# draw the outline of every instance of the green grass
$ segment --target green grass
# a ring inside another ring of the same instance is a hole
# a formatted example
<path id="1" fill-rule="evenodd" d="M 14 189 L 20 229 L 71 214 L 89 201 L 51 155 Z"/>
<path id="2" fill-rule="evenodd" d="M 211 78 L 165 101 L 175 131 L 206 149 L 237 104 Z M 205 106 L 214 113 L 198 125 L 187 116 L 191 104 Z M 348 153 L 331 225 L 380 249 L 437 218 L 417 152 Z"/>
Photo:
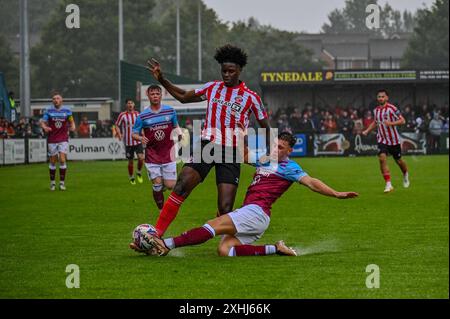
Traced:
<path id="1" fill-rule="evenodd" d="M 383 195 L 383 183 L 375 157 L 359 158 L 320 158 L 299 160 L 305 171 L 339 190 L 354 190 L 360 192 L 360 197 L 352 202 L 325 198 L 295 184 L 274 206 L 271 225 L 259 243 L 272 243 L 281 238 L 302 252 L 302 256 L 294 258 L 276 256 L 236 258 L 221 258 L 216 256 L 217 238 L 201 246 L 181 249 L 164 258 L 141 256 L 128 249 L 132 229 L 142 222 L 155 222 L 157 211 L 152 199 L 150 182 L 134 186 L 127 184 L 126 162 L 69 162 L 67 192 L 49 192 L 48 187 L 48 167 L 43 164 L 0 168 L 0 298 L 449 298 L 449 292 L 449 160 L 448 156 L 405 157 L 410 167 L 411 189 L 402 189 L 400 172 L 391 160 L 395 193 Z M 168 231 L 168 235 L 176 235 L 187 229 L 199 226 L 215 215 L 216 207 L 215 179 L 212 172 L 205 182 L 197 188 L 184 204 L 177 218 Z M 67 264 L 77 264 L 80 268 L 80 289 L 67 289 L 65 285 Z M 367 289 L 365 269 L 370 263 L 380 266 L 380 289 Z M 253 173 L 252 167 L 244 167 L 236 205 L 240 205 Z"/>

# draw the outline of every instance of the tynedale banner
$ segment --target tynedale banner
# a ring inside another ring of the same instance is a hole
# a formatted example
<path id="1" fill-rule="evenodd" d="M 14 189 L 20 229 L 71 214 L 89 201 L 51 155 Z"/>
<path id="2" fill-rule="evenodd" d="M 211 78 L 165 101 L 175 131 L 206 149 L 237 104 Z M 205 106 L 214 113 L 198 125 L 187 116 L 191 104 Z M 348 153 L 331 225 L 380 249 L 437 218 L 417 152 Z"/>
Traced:
<path id="1" fill-rule="evenodd" d="M 344 134 L 316 134 L 314 137 L 314 156 L 335 155 L 333 156 L 346 155 L 376 155 L 378 152 L 378 145 L 375 134 L 371 134 L 367 136 L 360 135 L 344 136 Z M 426 136 L 422 133 L 401 133 L 401 146 L 403 154 L 426 154 Z"/>
<path id="2" fill-rule="evenodd" d="M 261 85 L 297 84 L 328 84 L 347 82 L 359 83 L 364 82 L 370 83 L 371 82 L 424 82 L 449 81 L 449 70 L 361 70 L 357 70 L 339 71 L 330 70 L 326 71 L 288 71 L 262 72 L 260 76 Z"/>

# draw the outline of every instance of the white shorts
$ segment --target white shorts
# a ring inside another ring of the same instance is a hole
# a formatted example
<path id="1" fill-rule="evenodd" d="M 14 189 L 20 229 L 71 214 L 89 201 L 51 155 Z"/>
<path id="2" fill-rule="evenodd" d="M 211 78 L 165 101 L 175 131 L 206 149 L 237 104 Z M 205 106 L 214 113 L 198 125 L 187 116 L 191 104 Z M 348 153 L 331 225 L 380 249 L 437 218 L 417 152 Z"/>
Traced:
<path id="1" fill-rule="evenodd" d="M 250 244 L 261 238 L 265 231 L 268 227 L 270 222 L 270 217 L 264 212 L 260 206 L 251 204 L 242 207 L 228 214 L 232 220 L 236 228 L 237 232 L 234 236 L 243 244 Z"/>
<path id="2" fill-rule="evenodd" d="M 159 164 L 145 163 L 145 164 L 150 181 L 154 180 L 156 178 L 161 177 L 165 180 L 176 180 L 177 178 L 177 166 L 176 162 L 173 162 L 164 164 Z"/>
<path id="3" fill-rule="evenodd" d="M 54 156 L 59 154 L 60 153 L 68 154 L 68 149 L 69 143 L 67 142 L 61 142 L 59 143 L 49 143 L 48 146 L 48 156 Z"/>

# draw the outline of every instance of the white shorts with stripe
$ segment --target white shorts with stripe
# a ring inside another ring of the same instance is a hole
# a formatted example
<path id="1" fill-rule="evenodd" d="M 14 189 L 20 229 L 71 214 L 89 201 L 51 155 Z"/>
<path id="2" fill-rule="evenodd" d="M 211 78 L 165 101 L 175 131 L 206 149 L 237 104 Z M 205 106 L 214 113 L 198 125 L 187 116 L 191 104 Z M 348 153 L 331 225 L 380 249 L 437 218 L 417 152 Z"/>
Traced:
<path id="1" fill-rule="evenodd" d="M 264 233 L 269 226 L 270 221 L 270 217 L 266 214 L 260 206 L 254 204 L 250 204 L 242 207 L 228 214 L 232 220 L 237 232 L 234 236 L 243 244 L 251 244 L 257 240 L 261 238 Z"/>
<path id="2" fill-rule="evenodd" d="M 176 180 L 177 178 L 177 167 L 176 162 L 172 162 L 164 164 L 159 164 L 145 163 L 145 164 L 150 182 L 156 178 L 161 177 L 165 180 Z"/>
<path id="3" fill-rule="evenodd" d="M 60 154 L 58 153 L 62 153 L 67 154 L 68 152 L 69 143 L 67 142 L 62 142 L 58 143 L 49 143 L 48 146 L 48 156 L 54 156 Z"/>

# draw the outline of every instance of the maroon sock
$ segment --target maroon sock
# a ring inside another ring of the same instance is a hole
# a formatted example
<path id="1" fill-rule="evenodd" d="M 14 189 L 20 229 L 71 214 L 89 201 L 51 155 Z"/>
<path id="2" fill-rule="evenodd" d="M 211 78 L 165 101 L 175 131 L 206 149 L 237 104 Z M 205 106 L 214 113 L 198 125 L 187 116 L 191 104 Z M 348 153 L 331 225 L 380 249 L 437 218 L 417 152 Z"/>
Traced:
<path id="1" fill-rule="evenodd" d="M 60 182 L 64 182 L 65 180 L 66 173 L 67 167 L 66 165 L 62 165 L 64 166 L 60 166 L 59 170 L 60 178 Z"/>
<path id="2" fill-rule="evenodd" d="M 386 183 L 390 182 L 391 181 L 391 177 L 390 174 L 383 174 L 383 177 Z"/>
<path id="3" fill-rule="evenodd" d="M 159 210 L 160 208 L 160 211 L 163 207 L 164 203 L 164 194 L 162 188 L 162 186 L 160 190 L 157 190 L 153 189 L 153 197 L 156 204 Z"/>
<path id="4" fill-rule="evenodd" d="M 134 170 L 133 163 L 129 163 L 128 166 L 128 172 L 130 177 L 132 177 L 134 172 Z"/>
<path id="5" fill-rule="evenodd" d="M 240 245 L 234 247 L 236 256 L 251 256 L 266 255 L 266 247 L 264 246 L 243 245 Z"/>
<path id="6" fill-rule="evenodd" d="M 53 166 L 49 166 L 49 171 L 50 179 L 51 181 L 55 181 L 56 169 L 57 168 Z"/>
<path id="7" fill-rule="evenodd" d="M 214 237 L 215 235 L 214 229 L 206 223 L 203 227 L 196 228 L 188 231 L 177 237 L 173 238 L 175 248 L 176 247 L 180 247 L 200 244 L 205 242 Z"/>

